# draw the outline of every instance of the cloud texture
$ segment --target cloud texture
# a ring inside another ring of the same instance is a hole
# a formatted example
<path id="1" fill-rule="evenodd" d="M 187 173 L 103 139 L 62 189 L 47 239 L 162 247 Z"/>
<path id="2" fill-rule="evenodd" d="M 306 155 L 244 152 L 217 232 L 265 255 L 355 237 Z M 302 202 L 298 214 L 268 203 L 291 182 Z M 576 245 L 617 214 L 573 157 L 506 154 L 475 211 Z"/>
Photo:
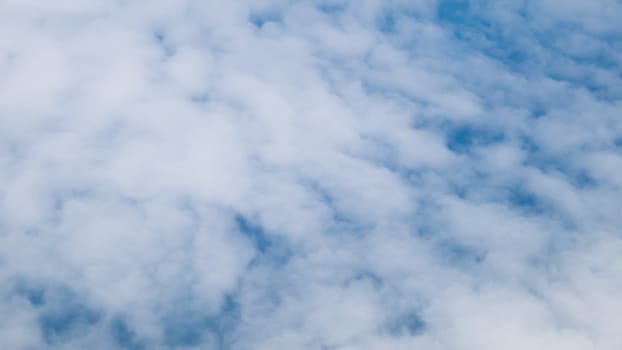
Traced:
<path id="1" fill-rule="evenodd" d="M 622 348 L 622 199 L 622 3 L 614 0 L 503 0 L 493 1 L 443 0 L 257 0 L 51 1 L 7 0 L 0 2 L 0 349 L 236 349 L 616 350 Z"/>

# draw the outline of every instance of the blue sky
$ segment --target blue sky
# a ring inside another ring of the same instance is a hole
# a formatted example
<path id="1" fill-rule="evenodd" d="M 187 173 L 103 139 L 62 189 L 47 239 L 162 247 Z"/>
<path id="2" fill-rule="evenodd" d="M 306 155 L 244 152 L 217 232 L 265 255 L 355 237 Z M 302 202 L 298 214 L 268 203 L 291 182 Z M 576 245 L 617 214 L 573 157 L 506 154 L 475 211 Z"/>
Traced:
<path id="1" fill-rule="evenodd" d="M 616 350 L 621 348 L 622 228 L 622 26 L 622 4 L 615 0 L 478 0 L 336 0 L 172 1 L 135 2 L 98 0 L 38 2 L 21 0 L 0 3 L 0 349 L 214 349 L 375 349 L 478 350 L 509 349 Z"/>

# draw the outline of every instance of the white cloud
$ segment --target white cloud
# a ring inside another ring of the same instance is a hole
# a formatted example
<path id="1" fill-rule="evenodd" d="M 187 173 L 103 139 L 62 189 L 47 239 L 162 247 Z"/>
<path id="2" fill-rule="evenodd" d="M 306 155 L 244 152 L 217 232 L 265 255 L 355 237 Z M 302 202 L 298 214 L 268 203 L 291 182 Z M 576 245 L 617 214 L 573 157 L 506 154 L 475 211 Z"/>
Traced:
<path id="1" fill-rule="evenodd" d="M 3 1 L 0 8 L 0 348 L 105 349 L 499 349 L 619 349 L 622 341 L 616 328 L 620 314 L 619 201 L 622 137 L 619 32 L 615 19 L 622 8 L 613 1 L 572 1 L 562 7 L 550 1 L 507 2 L 397 1 L 159 1 L 151 2 Z"/>

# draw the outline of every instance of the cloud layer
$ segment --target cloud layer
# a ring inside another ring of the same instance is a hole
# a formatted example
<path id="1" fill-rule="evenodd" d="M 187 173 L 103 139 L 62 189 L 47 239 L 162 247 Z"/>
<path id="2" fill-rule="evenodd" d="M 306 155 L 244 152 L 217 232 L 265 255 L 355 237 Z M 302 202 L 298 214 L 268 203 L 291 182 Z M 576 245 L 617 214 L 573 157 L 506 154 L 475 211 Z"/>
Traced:
<path id="1" fill-rule="evenodd" d="M 531 1 L 405 0 L 224 1 L 196 0 L 45 2 L 7 0 L 0 3 L 0 349 L 387 349 L 472 350 L 515 349 L 613 350 L 621 348 L 622 282 L 622 118 L 622 4 L 614 0 Z"/>

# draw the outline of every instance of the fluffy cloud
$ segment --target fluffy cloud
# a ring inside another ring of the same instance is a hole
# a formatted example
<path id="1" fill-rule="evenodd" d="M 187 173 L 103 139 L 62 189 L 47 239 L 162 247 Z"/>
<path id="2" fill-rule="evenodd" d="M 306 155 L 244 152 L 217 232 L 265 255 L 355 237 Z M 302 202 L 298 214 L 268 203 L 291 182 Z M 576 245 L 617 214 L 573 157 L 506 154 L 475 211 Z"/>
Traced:
<path id="1" fill-rule="evenodd" d="M 468 1 L 192 1 L 58 1 L 4 1 L 0 6 L 0 346 L 9 349 L 479 349 L 619 349 L 622 278 L 621 208 L 622 134 L 622 31 L 617 23 L 622 7 L 617 1 Z"/>

